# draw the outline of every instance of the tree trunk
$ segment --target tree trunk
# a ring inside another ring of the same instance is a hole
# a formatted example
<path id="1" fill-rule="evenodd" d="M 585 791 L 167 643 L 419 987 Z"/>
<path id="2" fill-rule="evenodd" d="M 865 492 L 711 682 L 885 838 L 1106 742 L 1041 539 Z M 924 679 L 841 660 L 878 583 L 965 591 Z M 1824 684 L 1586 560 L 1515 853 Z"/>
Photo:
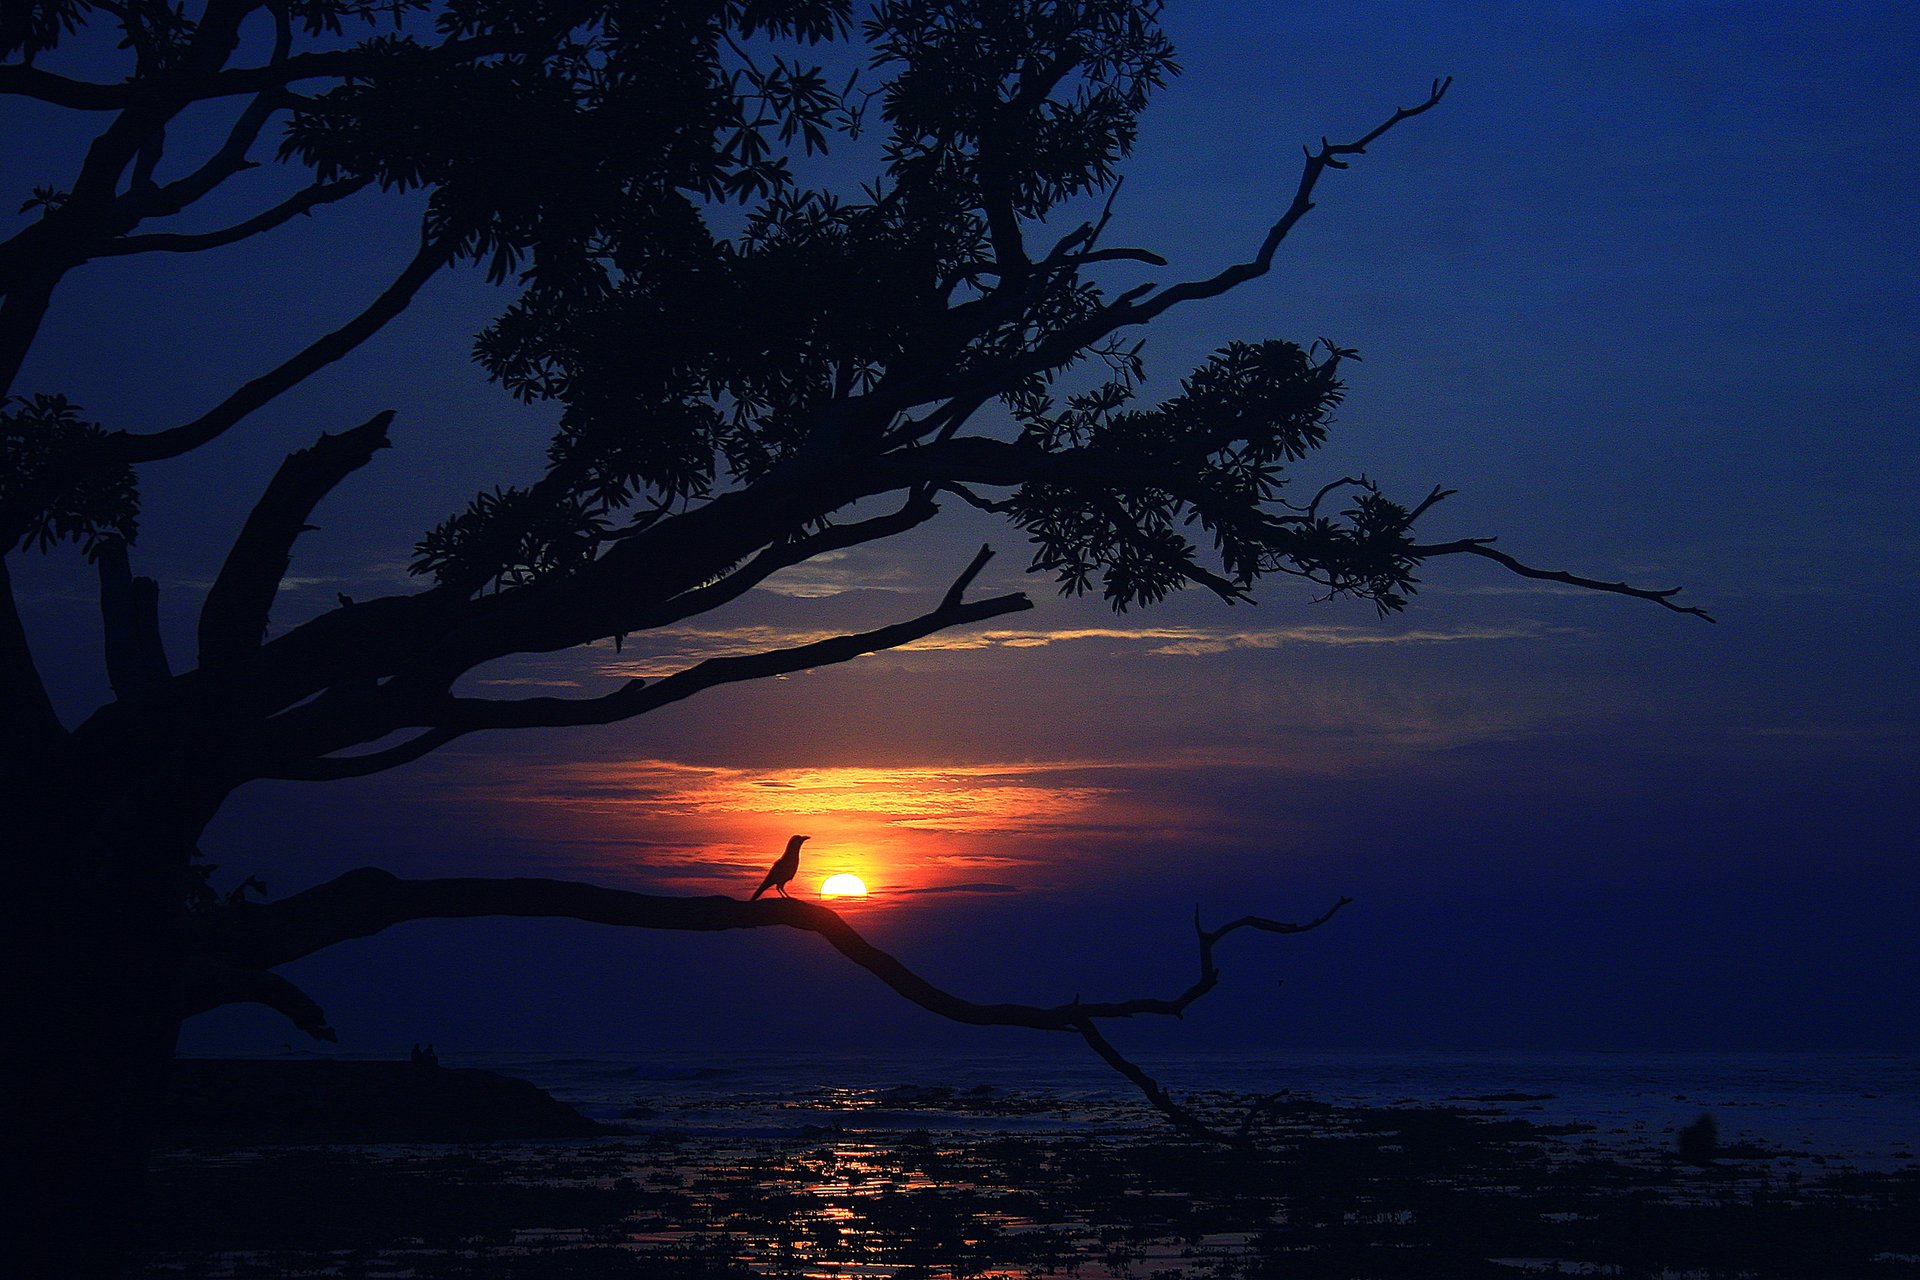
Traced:
<path id="1" fill-rule="evenodd" d="M 6 820 L 15 845 L 6 952 L 6 1025 L 12 1033 L 7 1094 L 13 1117 L 6 1145 L 10 1212 L 20 1215 L 0 1247 L 14 1256 L 1 1270 L 23 1277 L 107 1277 L 120 1275 L 129 1262 L 157 1106 L 161 1103 L 178 1031 L 169 940 L 184 906 L 180 883 L 152 838 L 131 848 L 89 823 L 87 811 L 45 792 L 21 797 Z"/>

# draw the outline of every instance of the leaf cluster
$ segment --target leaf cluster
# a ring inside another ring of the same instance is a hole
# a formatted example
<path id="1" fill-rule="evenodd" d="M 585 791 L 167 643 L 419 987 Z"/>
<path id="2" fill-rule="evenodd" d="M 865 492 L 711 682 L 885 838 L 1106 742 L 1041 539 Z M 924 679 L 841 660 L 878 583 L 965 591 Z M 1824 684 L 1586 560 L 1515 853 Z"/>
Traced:
<path id="1" fill-rule="evenodd" d="M 1109 185 L 1136 138 L 1136 120 L 1151 94 L 1177 72 L 1172 44 L 1158 25 L 1161 3 L 1135 0 L 882 0 L 864 26 L 876 69 L 894 69 L 883 96 L 883 117 L 893 128 L 887 151 L 893 178 L 903 185 L 961 186 L 989 199 L 1005 199 L 1019 218 L 1042 218 L 1062 200 Z"/>
<path id="2" fill-rule="evenodd" d="M 1321 360 L 1292 342 L 1231 343 L 1183 381 L 1181 393 L 1152 409 L 1131 409 L 1131 381 L 1119 380 L 1069 398 L 1057 413 L 1045 397 L 1022 404 L 1022 443 L 1044 450 L 1057 461 L 1042 480 L 1024 485 L 1009 503 L 1012 517 L 1037 543 L 1033 568 L 1054 573 L 1066 594 L 1085 594 L 1098 581 L 1102 596 L 1117 608 L 1154 602 L 1192 582 L 1202 582 L 1229 599 L 1243 598 L 1263 573 L 1304 570 L 1322 552 L 1338 550 L 1325 538 L 1312 548 L 1300 536 L 1302 518 L 1277 515 L 1268 508 L 1286 483 L 1284 468 L 1325 443 L 1329 415 L 1341 398 L 1337 354 Z M 1190 531 L 1206 535 L 1223 572 L 1209 570 Z"/>
<path id="3" fill-rule="evenodd" d="M 674 53 L 673 122 L 654 115 L 636 127 L 654 134 L 650 182 L 570 196 L 566 206 L 594 225 L 534 219 L 590 267 L 554 278 L 547 264 L 563 252 L 543 240 L 525 294 L 479 338 L 475 352 L 488 373 L 521 399 L 561 401 L 563 410 L 545 493 L 599 519 L 645 496 L 650 510 L 760 479 L 812 437 L 829 407 L 903 373 L 1027 380 L 997 369 L 1090 315 L 1102 301 L 1098 285 L 1063 266 L 1034 274 L 1019 298 L 942 344 L 956 288 L 984 294 L 1004 272 L 988 229 L 995 209 L 1037 220 L 1064 198 L 1108 184 L 1134 137 L 1134 116 L 1174 67 L 1155 5 L 1092 0 L 1063 5 L 947 2 L 877 4 L 862 27 L 873 67 L 883 74 L 884 174 L 855 197 L 797 186 L 786 163 L 791 155 L 825 149 L 832 135 L 857 135 L 866 96 L 853 77 L 835 92 L 821 70 L 743 51 L 733 38 L 761 28 L 762 12 L 724 12 L 701 34 L 686 30 Z M 463 519 L 438 528 L 415 567 L 449 565 L 448 545 L 479 538 Z M 733 236 L 713 231 L 711 203 L 734 198 L 751 204 Z M 823 10 L 804 28 L 796 10 L 787 25 L 797 37 L 841 35 L 845 26 Z M 675 163 L 661 147 L 669 136 L 689 143 L 681 159 L 701 155 L 696 138 L 710 138 L 706 171 Z M 603 80 L 619 62 L 595 42 L 587 62 Z M 619 154 L 627 172 L 647 150 L 636 144 Z M 453 178 L 423 173 L 382 175 L 411 182 Z M 577 84 L 558 88 L 555 99 L 583 98 Z"/>
<path id="4" fill-rule="evenodd" d="M 39 493 L 45 476 L 72 470 L 82 479 L 61 487 L 57 501 L 38 507 L 17 545 L 22 549 L 46 550 L 63 541 L 77 542 L 90 556 L 102 538 L 113 537 L 130 543 L 136 538 L 139 502 L 133 469 L 124 465 L 108 468 L 73 466 L 96 446 L 105 433 L 99 425 L 82 419 L 78 407 L 59 394 L 37 394 L 31 397 L 12 397 L 0 403 L 0 507 L 11 506 L 26 495 Z"/>

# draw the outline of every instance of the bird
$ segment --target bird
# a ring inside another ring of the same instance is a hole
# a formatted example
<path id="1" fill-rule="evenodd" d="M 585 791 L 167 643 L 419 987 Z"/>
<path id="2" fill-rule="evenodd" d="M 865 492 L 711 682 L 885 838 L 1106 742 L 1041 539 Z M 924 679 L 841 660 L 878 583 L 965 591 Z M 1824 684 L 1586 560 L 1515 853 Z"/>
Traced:
<path id="1" fill-rule="evenodd" d="M 783 897 L 789 896 L 784 886 L 798 873 L 800 845 L 811 837 L 804 835 L 795 835 L 790 838 L 783 854 L 775 861 L 761 884 L 751 896 L 750 900 L 756 900 L 771 887 Z"/>

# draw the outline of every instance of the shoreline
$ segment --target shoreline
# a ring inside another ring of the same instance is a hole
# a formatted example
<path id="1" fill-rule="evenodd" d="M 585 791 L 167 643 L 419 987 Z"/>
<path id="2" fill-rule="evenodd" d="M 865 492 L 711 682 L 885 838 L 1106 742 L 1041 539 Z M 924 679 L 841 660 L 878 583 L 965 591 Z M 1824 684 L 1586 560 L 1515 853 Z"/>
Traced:
<path id="1" fill-rule="evenodd" d="M 1295 1095 L 1273 1106 L 1260 1151 L 1228 1151 L 1179 1138 L 1136 1106 L 970 1086 L 883 1086 L 856 1093 L 820 1092 L 785 1100 L 796 1126 L 777 1135 L 675 1130 L 671 1111 L 644 1118 L 628 1136 L 429 1145 L 398 1142 L 178 1151 L 156 1160 L 148 1277 L 344 1274 L 512 1278 L 804 1274 L 853 1277 L 1003 1275 L 1118 1277 L 1514 1276 L 1573 1273 L 1746 1275 L 1838 1280 L 1920 1273 L 1920 1165 L 1866 1171 L 1816 1153 L 1741 1143 L 1689 1165 L 1663 1137 L 1619 1148 L 1589 1126 L 1516 1116 L 1504 1108 L 1541 1105 L 1521 1092 L 1490 1088 L 1456 1105 L 1351 1106 Z M 1202 1101 L 1224 1107 L 1247 1099 L 1220 1094 Z"/>

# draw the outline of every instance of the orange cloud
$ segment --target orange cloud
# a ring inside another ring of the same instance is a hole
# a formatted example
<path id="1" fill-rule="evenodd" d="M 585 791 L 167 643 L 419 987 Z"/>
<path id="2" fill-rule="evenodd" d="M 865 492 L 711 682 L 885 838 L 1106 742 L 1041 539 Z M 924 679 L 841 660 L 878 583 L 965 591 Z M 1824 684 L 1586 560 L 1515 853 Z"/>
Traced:
<path id="1" fill-rule="evenodd" d="M 1201 657 L 1232 652 L 1302 646 L 1332 648 L 1422 646 L 1494 642 L 1576 634 L 1576 629 L 1524 623 L 1388 630 L 1367 626 L 1326 624 L 1244 628 L 1176 626 L 1033 628 L 958 628 L 931 635 L 889 651 L 895 653 L 1033 649 L 1089 641 L 1123 645 L 1154 656 Z M 632 656 L 618 657 L 606 651 L 597 666 L 601 675 L 623 679 L 662 677 L 706 658 L 802 646 L 844 633 L 838 629 L 797 629 L 753 624 L 718 628 L 668 627 L 629 639 L 627 646 Z"/>
<path id="2" fill-rule="evenodd" d="M 678 891 L 738 894 L 765 869 L 790 833 L 811 835 L 794 891 L 813 892 L 827 875 L 848 871 L 868 882 L 875 904 L 921 892 L 997 892 L 1062 883 L 1082 850 L 1108 849 L 1118 833 L 1165 833 L 1165 818 L 1133 796 L 1126 774 L 1154 766 L 1076 761 L 905 767 L 821 767 L 753 770 L 653 760 L 526 766 L 470 789 L 511 833 L 595 866 Z"/>

